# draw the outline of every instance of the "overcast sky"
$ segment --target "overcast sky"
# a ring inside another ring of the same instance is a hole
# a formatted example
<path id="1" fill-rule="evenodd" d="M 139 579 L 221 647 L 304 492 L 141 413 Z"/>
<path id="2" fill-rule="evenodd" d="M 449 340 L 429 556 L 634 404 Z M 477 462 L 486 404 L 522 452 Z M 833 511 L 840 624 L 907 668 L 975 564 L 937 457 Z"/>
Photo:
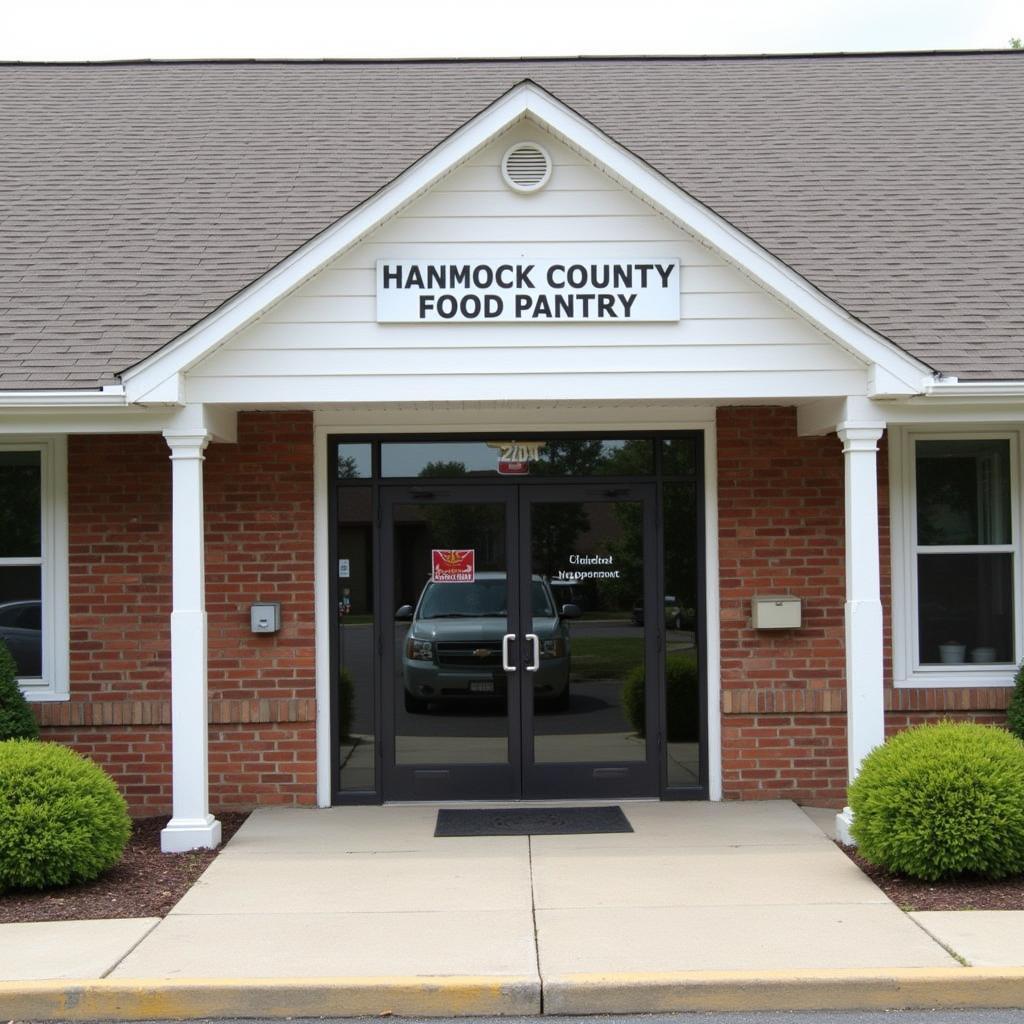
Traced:
<path id="1" fill-rule="evenodd" d="M 681 0 L 332 0 L 0 0 L 0 60 L 90 60 L 139 58 L 256 57 L 350 58 L 369 57 L 737 53 L 979 48 L 1005 48 L 1010 37 L 1024 35 L 1024 2 L 1015 0 Z"/>

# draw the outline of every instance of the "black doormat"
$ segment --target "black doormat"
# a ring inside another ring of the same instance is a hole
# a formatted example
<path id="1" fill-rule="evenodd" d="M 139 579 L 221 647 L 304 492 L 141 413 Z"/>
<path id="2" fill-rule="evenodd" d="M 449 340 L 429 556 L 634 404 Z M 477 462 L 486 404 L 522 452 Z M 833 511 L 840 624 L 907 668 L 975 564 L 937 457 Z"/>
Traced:
<path id="1" fill-rule="evenodd" d="M 577 807 L 482 809 L 442 809 L 438 811 L 434 837 L 594 834 L 634 832 L 620 806 Z"/>

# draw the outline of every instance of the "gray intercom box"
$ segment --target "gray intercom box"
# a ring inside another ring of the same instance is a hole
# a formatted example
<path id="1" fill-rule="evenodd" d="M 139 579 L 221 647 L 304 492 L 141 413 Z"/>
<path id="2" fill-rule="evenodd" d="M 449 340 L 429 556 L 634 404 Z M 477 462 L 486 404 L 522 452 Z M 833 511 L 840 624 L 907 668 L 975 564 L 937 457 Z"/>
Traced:
<path id="1" fill-rule="evenodd" d="M 281 618 L 280 603 L 275 602 L 259 603 L 251 605 L 251 632 L 257 634 L 275 633 L 279 631 Z"/>

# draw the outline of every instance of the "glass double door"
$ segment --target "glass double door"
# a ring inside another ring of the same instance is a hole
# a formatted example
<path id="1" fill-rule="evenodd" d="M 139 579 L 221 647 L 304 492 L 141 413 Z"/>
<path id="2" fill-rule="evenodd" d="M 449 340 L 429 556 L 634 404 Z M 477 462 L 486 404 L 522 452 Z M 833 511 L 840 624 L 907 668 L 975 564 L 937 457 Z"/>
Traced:
<path id="1" fill-rule="evenodd" d="M 386 487 L 381 490 L 384 614 L 393 620 L 393 630 L 384 629 L 381 655 L 384 791 L 385 799 L 487 799 L 655 796 L 658 791 L 658 700 L 646 699 L 646 677 L 658 680 L 658 646 L 665 625 L 659 616 L 644 618 L 643 608 L 657 608 L 654 485 L 531 484 L 486 486 Z"/>

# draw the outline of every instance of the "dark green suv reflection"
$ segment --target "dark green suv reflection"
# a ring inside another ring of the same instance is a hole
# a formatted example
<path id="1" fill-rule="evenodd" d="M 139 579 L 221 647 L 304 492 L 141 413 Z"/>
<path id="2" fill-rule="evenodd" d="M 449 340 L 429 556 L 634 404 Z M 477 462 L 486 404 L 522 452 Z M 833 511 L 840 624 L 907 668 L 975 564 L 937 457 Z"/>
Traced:
<path id="1" fill-rule="evenodd" d="M 508 631 L 507 584 L 505 573 L 480 572 L 471 583 L 426 583 L 415 608 L 406 604 L 396 611 L 396 620 L 412 620 L 403 644 L 402 656 L 405 710 L 415 713 L 427 712 L 431 704 L 485 698 L 506 698 L 507 675 L 502 666 L 502 639 Z M 535 699 L 563 708 L 569 702 L 570 644 L 567 619 L 578 617 L 580 611 L 573 605 L 565 605 L 559 613 L 549 583 L 536 574 L 531 581 L 532 627 L 526 631 L 538 635 L 540 669 L 531 675 Z"/>

